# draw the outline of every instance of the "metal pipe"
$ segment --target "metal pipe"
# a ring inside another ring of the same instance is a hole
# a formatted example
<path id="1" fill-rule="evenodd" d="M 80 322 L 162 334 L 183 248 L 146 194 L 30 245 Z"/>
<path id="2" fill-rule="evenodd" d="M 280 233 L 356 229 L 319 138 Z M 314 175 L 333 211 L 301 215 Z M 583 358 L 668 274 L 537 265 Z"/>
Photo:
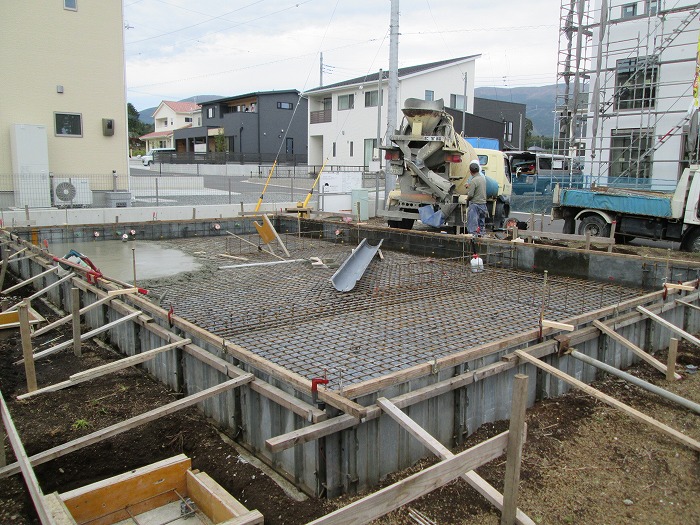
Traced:
<path id="1" fill-rule="evenodd" d="M 571 356 L 577 359 L 625 380 L 639 387 L 656 394 L 670 401 L 674 402 L 699 414 L 700 414 L 700 404 L 696 403 L 677 395 L 657 386 L 647 382 L 600 361 L 592 358 L 576 350 L 572 350 L 570 353 Z"/>

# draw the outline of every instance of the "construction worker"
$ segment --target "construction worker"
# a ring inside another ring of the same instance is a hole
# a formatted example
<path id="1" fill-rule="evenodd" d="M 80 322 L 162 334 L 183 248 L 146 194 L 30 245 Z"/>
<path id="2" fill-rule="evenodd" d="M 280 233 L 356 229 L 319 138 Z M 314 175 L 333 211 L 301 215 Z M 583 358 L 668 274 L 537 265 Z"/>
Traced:
<path id="1" fill-rule="evenodd" d="M 486 181 L 485 177 L 481 172 L 479 161 L 475 159 L 470 162 L 469 167 L 471 176 L 468 182 L 467 199 L 469 203 L 467 213 L 467 233 L 479 236 L 485 234 L 485 220 L 488 214 L 486 203 Z"/>

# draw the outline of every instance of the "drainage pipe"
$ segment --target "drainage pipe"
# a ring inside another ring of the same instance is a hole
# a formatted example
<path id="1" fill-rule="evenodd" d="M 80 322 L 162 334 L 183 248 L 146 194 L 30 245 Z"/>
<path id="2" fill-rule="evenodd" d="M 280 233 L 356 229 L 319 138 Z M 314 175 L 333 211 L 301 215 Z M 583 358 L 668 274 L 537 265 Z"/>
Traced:
<path id="1" fill-rule="evenodd" d="M 696 403 L 677 395 L 657 386 L 640 379 L 636 377 L 588 356 L 576 350 L 572 350 L 569 355 L 577 359 L 625 380 L 635 385 L 658 395 L 668 400 L 676 403 L 688 409 L 700 414 L 700 404 Z"/>

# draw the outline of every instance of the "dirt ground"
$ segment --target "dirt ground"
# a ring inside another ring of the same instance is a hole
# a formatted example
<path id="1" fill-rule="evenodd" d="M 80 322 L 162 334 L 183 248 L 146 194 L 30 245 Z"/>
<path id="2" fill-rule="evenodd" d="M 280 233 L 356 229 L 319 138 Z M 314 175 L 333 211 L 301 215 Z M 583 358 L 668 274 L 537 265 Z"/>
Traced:
<path id="1" fill-rule="evenodd" d="M 539 524 L 700 524 L 700 470 L 697 453 L 581 393 L 571 392 L 561 398 L 545 400 L 527 412 L 528 438 L 523 452 L 519 506 Z M 192 407 L 112 438 L 35 467 L 43 492 L 66 491 L 183 452 L 193 459 L 193 467 L 206 472 L 250 509 L 261 510 L 267 524 L 303 524 L 357 498 L 342 498 L 328 502 L 312 498 L 299 502 L 287 496 L 271 479 L 238 455 L 215 425 Z M 71 388 L 18 402 L 15 397 L 26 390 L 23 367 L 12 363 L 22 355 L 17 331 L 0 335 L 0 387 L 29 456 L 175 400 L 179 397 L 139 369 L 128 369 Z M 457 480 L 377 521 L 386 524 L 413 524 L 407 509 L 417 509 L 438 524 L 468 523 L 499 524 L 499 514 L 463 481 Z M 594 386 L 699 441 L 700 416 L 609 376 Z M 40 387 L 64 380 L 71 374 L 120 358 L 106 346 L 87 341 L 80 359 L 67 350 L 37 362 L 37 376 Z M 700 404 L 700 374 L 686 374 L 685 365 L 700 365 L 700 350 L 682 342 L 677 366 L 685 379 L 669 385 L 657 371 L 645 365 L 635 366 L 632 373 Z M 39 524 L 20 475 L 0 480 L 0 524 Z M 480 475 L 502 491 L 505 466 L 503 457 L 477 470 Z M 507 421 L 482 426 L 463 449 L 507 429 Z M 426 458 L 411 469 L 391 476 L 383 482 L 387 485 L 433 463 Z M 51 321 L 58 316 L 38 300 L 32 305 Z M 38 338 L 37 345 L 45 344 L 58 335 L 54 332 Z M 70 325 L 65 326 L 60 341 L 69 337 Z M 8 462 L 15 460 L 7 442 Z"/>

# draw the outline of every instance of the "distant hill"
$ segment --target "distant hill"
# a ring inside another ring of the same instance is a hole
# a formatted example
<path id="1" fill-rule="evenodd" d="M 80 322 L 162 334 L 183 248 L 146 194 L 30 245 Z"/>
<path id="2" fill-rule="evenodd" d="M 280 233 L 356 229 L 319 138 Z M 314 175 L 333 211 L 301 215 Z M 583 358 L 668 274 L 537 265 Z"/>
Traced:
<path id="1" fill-rule="evenodd" d="M 479 87 L 475 89 L 475 96 L 489 99 L 526 104 L 526 115 L 533 123 L 533 135 L 552 136 L 554 125 L 554 112 L 556 101 L 556 84 L 534 87 L 501 88 L 497 87 Z"/>
<path id="2" fill-rule="evenodd" d="M 139 110 L 139 120 L 144 123 L 154 125 L 154 120 L 152 116 L 154 112 L 158 106 L 147 108 Z M 198 95 L 183 99 L 178 102 L 195 102 L 200 103 L 207 102 L 224 97 L 220 95 Z"/>

